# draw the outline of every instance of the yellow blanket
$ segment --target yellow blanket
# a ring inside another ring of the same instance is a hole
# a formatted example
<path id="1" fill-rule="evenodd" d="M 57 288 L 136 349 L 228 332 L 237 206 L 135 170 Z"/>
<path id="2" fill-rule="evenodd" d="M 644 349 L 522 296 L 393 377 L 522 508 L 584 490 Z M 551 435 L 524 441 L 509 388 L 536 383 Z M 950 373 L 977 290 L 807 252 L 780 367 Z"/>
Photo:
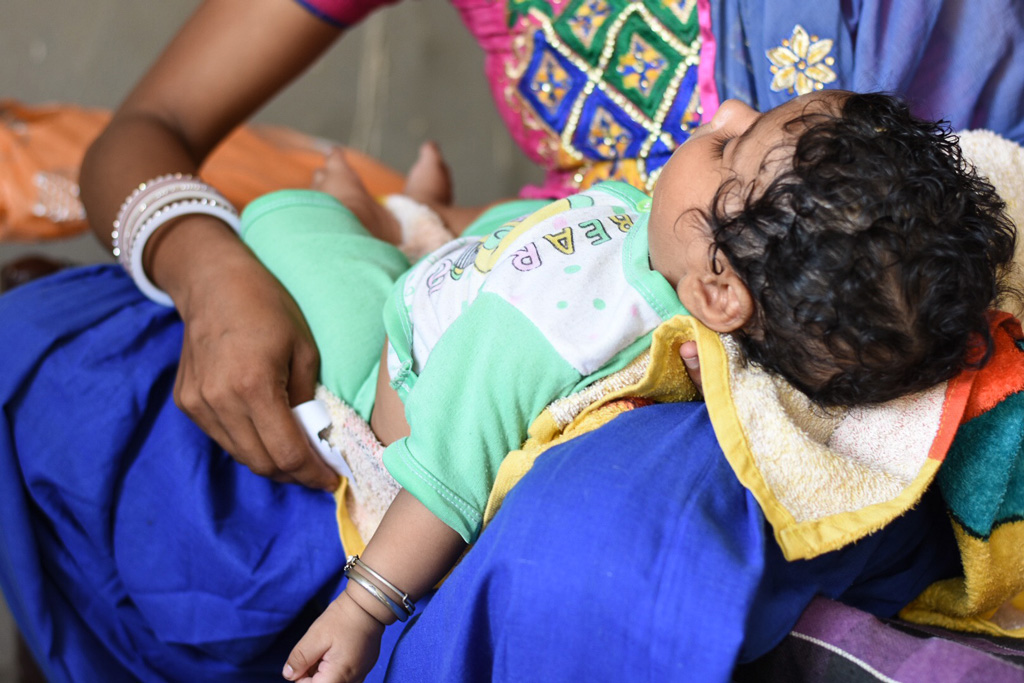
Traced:
<path id="1" fill-rule="evenodd" d="M 992 324 L 999 343 L 996 358 L 982 371 L 967 371 L 948 383 L 879 406 L 823 411 L 781 380 L 745 362 L 732 339 L 715 335 L 691 317 L 678 317 L 663 324 L 655 333 L 651 351 L 626 369 L 579 395 L 555 402 L 533 423 L 527 443 L 508 457 L 500 468 L 485 518 L 489 521 L 510 489 L 548 448 L 604 424 L 622 412 L 644 402 L 685 400 L 696 394 L 677 353 L 680 345 L 691 338 L 698 343 L 708 412 L 719 442 L 738 479 L 757 499 L 787 560 L 810 558 L 845 545 L 881 528 L 914 505 L 936 477 L 948 453 L 956 456 L 947 477 L 938 477 L 957 533 L 966 576 L 932 586 L 902 614 L 919 622 L 1024 637 L 1024 623 L 1014 601 L 1024 588 L 1024 427 L 1024 354 L 1017 346 L 1021 338 L 1019 323 L 1007 314 L 997 314 Z"/>

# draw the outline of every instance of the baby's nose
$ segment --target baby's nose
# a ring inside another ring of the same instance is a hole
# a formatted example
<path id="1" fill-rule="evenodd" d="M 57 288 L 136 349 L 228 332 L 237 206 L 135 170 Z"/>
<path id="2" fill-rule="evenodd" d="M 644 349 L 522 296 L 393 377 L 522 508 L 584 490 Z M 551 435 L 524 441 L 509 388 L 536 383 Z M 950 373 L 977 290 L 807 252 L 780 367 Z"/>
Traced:
<path id="1" fill-rule="evenodd" d="M 730 99 L 723 102 L 713 117 L 711 122 L 713 129 L 719 129 L 726 125 L 740 126 L 745 127 L 748 123 L 758 116 L 758 112 L 742 101 L 734 99 Z"/>

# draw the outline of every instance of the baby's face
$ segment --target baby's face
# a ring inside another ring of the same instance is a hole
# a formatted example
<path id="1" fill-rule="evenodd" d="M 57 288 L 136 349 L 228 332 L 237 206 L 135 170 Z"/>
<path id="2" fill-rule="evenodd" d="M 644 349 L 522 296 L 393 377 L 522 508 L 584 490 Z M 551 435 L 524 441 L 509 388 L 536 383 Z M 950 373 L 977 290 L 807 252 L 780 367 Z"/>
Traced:
<path id="1" fill-rule="evenodd" d="M 728 180 L 733 180 L 737 189 L 743 191 L 756 181 L 763 186 L 779 173 L 791 158 L 791 148 L 784 144 L 800 134 L 800 130 L 785 130 L 786 124 L 813 107 L 820 107 L 823 100 L 837 98 L 836 92 L 816 92 L 790 101 L 763 114 L 736 100 L 729 100 L 723 103 L 710 122 L 697 128 L 688 140 L 678 148 L 663 169 L 655 186 L 648 231 L 651 265 L 674 286 L 684 306 L 699 319 L 701 307 L 694 298 L 701 291 L 700 286 L 715 277 L 711 254 L 711 236 L 701 214 L 710 210 L 716 191 Z M 729 268 L 723 257 L 719 257 L 718 271 Z"/>

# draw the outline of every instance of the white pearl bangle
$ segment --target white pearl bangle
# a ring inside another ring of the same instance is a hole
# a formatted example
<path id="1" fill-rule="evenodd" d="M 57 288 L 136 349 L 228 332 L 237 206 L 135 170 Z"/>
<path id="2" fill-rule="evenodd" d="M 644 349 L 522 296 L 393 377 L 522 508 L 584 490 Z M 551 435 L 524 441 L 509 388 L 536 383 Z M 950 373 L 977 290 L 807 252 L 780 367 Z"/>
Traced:
<path id="1" fill-rule="evenodd" d="M 183 185 L 196 184 L 195 190 L 209 187 L 189 174 L 175 173 L 163 175 L 139 184 L 120 206 L 111 234 L 113 255 L 119 259 L 130 243 L 129 239 L 132 235 L 133 228 L 137 230 L 136 219 L 136 209 L 141 205 L 144 211 L 146 199 L 165 194 L 169 185 Z"/>
<path id="2" fill-rule="evenodd" d="M 143 255 L 146 243 L 159 228 L 171 221 L 183 216 L 193 214 L 203 214 L 218 218 L 238 233 L 241 228 L 236 210 L 231 206 L 205 197 L 178 201 L 159 209 L 142 225 L 133 241 L 130 257 L 129 273 L 142 293 L 154 302 L 167 306 L 174 306 L 171 298 L 148 278 L 143 265 Z"/>
<path id="3" fill-rule="evenodd" d="M 113 253 L 144 294 L 153 301 L 168 306 L 173 305 L 169 296 L 150 281 L 141 263 L 146 243 L 158 229 L 170 221 L 188 214 L 205 214 L 220 219 L 237 233 L 240 229 L 237 211 L 219 192 L 199 179 L 187 174 L 175 173 L 160 176 L 139 185 L 124 201 L 113 224 L 112 239 Z"/>

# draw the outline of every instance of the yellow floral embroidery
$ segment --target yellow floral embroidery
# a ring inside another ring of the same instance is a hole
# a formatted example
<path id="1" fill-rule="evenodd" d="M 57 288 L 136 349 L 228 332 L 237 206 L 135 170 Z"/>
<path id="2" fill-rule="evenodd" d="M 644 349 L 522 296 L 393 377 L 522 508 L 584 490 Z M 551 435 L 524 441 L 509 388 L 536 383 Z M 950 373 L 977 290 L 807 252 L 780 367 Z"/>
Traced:
<path id="1" fill-rule="evenodd" d="M 772 65 L 770 69 L 774 76 L 770 89 L 777 92 L 786 91 L 801 95 L 816 90 L 821 90 L 823 86 L 836 80 L 837 76 L 831 67 L 835 60 L 829 55 L 833 46 L 833 39 L 820 39 L 816 36 L 809 36 L 806 30 L 798 23 L 789 39 L 782 41 L 782 45 L 771 49 L 766 52 L 768 58 Z"/>
<path id="2" fill-rule="evenodd" d="M 594 38 L 600 29 L 611 15 L 611 8 L 606 0 L 588 0 L 578 7 L 575 14 L 568 21 L 568 25 L 576 37 L 590 49 Z"/>
<path id="3" fill-rule="evenodd" d="M 544 54 L 541 64 L 541 68 L 538 72 L 538 81 L 530 85 L 531 90 L 535 93 L 540 103 L 552 112 L 556 111 L 572 84 L 569 75 L 554 57 L 549 54 Z"/>
<path id="4" fill-rule="evenodd" d="M 622 158 L 626 156 L 626 152 L 632 141 L 629 131 L 619 124 L 607 110 L 602 107 L 595 114 L 592 127 L 588 132 L 588 140 L 591 146 L 606 159 Z"/>
<path id="5" fill-rule="evenodd" d="M 658 51 L 639 36 L 633 36 L 629 52 L 620 56 L 617 70 L 623 77 L 623 85 L 627 88 L 635 89 L 645 96 L 649 95 L 651 89 L 668 66 L 668 62 L 664 59 Z"/>

